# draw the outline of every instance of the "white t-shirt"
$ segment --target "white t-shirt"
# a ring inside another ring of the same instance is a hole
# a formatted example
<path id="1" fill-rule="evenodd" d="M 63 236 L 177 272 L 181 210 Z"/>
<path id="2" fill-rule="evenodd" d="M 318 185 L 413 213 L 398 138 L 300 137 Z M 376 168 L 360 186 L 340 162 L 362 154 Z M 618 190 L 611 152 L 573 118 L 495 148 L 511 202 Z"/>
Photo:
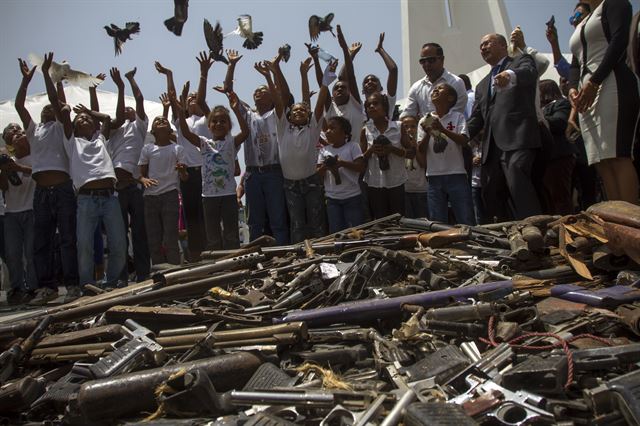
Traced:
<path id="1" fill-rule="evenodd" d="M 352 129 L 351 134 L 351 141 L 358 143 L 360 133 L 363 125 L 366 120 L 366 116 L 364 113 L 362 104 L 358 103 L 354 97 L 350 95 L 348 101 L 342 105 L 338 105 L 332 100 L 330 107 L 326 112 L 325 117 L 326 120 L 333 117 L 339 116 L 343 117 L 349 121 Z"/>
<path id="2" fill-rule="evenodd" d="M 33 208 L 33 201 L 36 184 L 30 175 L 26 175 L 21 172 L 17 172 L 22 181 L 22 185 L 14 186 L 9 181 L 8 188 L 5 192 L 6 213 L 17 213 L 32 210 Z M 19 159 L 14 158 L 14 162 L 31 167 L 31 156 L 26 156 Z"/>
<path id="3" fill-rule="evenodd" d="M 26 131 L 27 138 L 30 145 L 30 151 L 33 165 L 32 172 L 34 174 L 43 171 L 55 170 L 69 173 L 69 160 L 64 143 L 66 138 L 64 132 L 64 127 L 59 121 L 52 121 L 45 123 L 41 123 L 37 125 L 32 120 Z"/>
<path id="4" fill-rule="evenodd" d="M 405 192 L 416 193 L 426 193 L 428 189 L 428 184 L 426 178 L 425 169 L 421 168 L 416 159 L 405 159 L 405 167 L 407 171 L 407 180 L 405 184 Z M 417 155 L 422 155 L 418 151 Z"/>
<path id="5" fill-rule="evenodd" d="M 278 118 L 277 125 L 280 162 L 284 178 L 291 180 L 298 180 L 305 179 L 316 173 L 317 160 L 319 147 L 318 142 L 322 126 L 316 119 L 314 113 L 311 118 L 310 123 L 304 126 L 300 127 L 294 125 L 289 122 L 284 112 L 282 117 Z"/>
<path id="6" fill-rule="evenodd" d="M 370 186 L 376 188 L 393 188 L 401 185 L 405 183 L 407 179 L 407 174 L 403 158 L 394 154 L 388 154 L 390 168 L 384 171 L 380 169 L 378 156 L 374 154 L 369 157 L 363 180 Z M 389 121 L 388 126 L 384 134 L 390 141 L 392 145 L 398 148 L 402 148 L 401 137 L 400 122 L 393 121 Z M 371 119 L 364 124 L 364 126 L 368 147 L 372 145 L 375 138 L 381 134 Z"/>
<path id="7" fill-rule="evenodd" d="M 262 115 L 257 112 L 249 110 L 242 106 L 241 110 L 250 130 L 249 136 L 244 143 L 244 159 L 247 166 L 255 167 L 279 164 L 279 159 L 277 133 L 277 119 L 274 108 Z"/>
<path id="8" fill-rule="evenodd" d="M 238 150 L 235 145 L 234 138 L 230 133 L 222 140 L 214 140 L 200 136 L 202 159 L 202 197 L 215 197 L 220 196 L 235 195 L 236 191 L 235 170 L 235 161 Z"/>
<path id="9" fill-rule="evenodd" d="M 145 139 L 149 123 L 148 118 L 142 119 L 136 115 L 136 119 L 133 121 L 126 120 L 122 126 L 111 133 L 110 137 L 107 144 L 107 151 L 111 157 L 114 168 L 120 168 L 130 173 L 135 177 L 139 177 L 139 167 L 137 166 L 141 151 L 145 143 Z"/>
<path id="10" fill-rule="evenodd" d="M 177 144 L 183 147 L 184 153 L 184 163 L 189 167 L 197 167 L 202 166 L 202 156 L 199 148 L 187 140 L 181 133 L 179 123 L 177 120 L 173 122 L 177 130 Z M 186 118 L 187 125 L 192 132 L 199 136 L 202 136 L 206 138 L 211 138 L 212 136 L 208 127 L 208 120 L 206 116 L 191 115 L 190 117 Z"/>
<path id="11" fill-rule="evenodd" d="M 138 164 L 141 165 L 148 165 L 148 178 L 157 180 L 158 184 L 144 189 L 144 195 L 160 195 L 178 188 L 179 178 L 179 174 L 176 168 L 176 163 L 184 163 L 184 151 L 182 146 L 172 143 L 165 146 L 159 146 L 155 144 L 147 144 L 143 146 Z"/>
<path id="12" fill-rule="evenodd" d="M 466 174 L 466 170 L 464 166 L 463 152 L 462 147 L 443 135 L 439 138 L 431 137 L 428 144 L 427 151 L 427 165 L 426 176 L 432 176 L 462 174 Z M 468 135 L 466 121 L 462 113 L 451 110 L 440 119 L 441 124 L 449 130 L 455 133 Z M 418 140 L 422 140 L 425 134 L 420 124 L 418 127 Z M 430 113 L 435 117 L 437 117 L 436 113 Z M 420 123 L 425 119 L 423 118 Z"/>
<path id="13" fill-rule="evenodd" d="M 359 173 L 341 166 L 338 170 L 341 180 L 341 185 L 336 185 L 334 174 L 327 170 L 324 178 L 325 192 L 326 196 L 333 199 L 342 200 L 350 198 L 361 194 L 361 190 L 358 181 Z M 319 164 L 323 163 L 326 158 L 332 156 L 336 156 L 342 160 L 352 162 L 356 159 L 364 157 L 358 143 L 352 142 L 349 142 L 337 148 L 330 145 L 324 146 L 320 151 L 318 160 Z"/>
<path id="14" fill-rule="evenodd" d="M 414 83 L 409 90 L 405 107 L 400 117 L 411 116 L 421 117 L 430 112 L 436 111 L 431 100 L 431 95 L 436 86 L 442 83 L 447 83 L 455 89 L 457 94 L 457 102 L 451 110 L 464 113 L 467 103 L 468 98 L 465 85 L 462 79 L 451 73 L 445 69 L 439 79 L 432 83 L 427 76 Z"/>
<path id="15" fill-rule="evenodd" d="M 106 140 L 102 134 L 98 134 L 90 140 L 73 136 L 69 139 L 65 139 L 65 148 L 69 158 L 70 170 L 70 176 L 77 191 L 87 183 L 92 181 L 109 178 L 113 180 L 114 186 L 116 179 L 112 162 L 106 148 Z"/>

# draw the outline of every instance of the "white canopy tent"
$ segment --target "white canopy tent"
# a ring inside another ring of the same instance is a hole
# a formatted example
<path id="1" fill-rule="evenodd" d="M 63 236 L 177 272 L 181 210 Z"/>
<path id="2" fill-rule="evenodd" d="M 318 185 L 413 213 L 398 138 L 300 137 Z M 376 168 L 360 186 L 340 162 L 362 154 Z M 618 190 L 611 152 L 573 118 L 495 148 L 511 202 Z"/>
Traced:
<path id="1" fill-rule="evenodd" d="M 39 121 L 42 108 L 49 103 L 46 92 L 26 97 L 25 105 L 35 122 Z M 14 105 L 14 100 L 0 101 L 0 131 L 9 123 L 14 122 L 22 124 Z M 65 93 L 68 105 L 74 106 L 81 103 L 89 107 L 89 90 L 73 86 L 65 86 Z M 100 109 L 101 111 L 109 114 L 115 119 L 115 115 L 117 102 L 117 93 L 107 92 L 98 90 L 97 93 Z M 162 103 L 144 100 L 145 114 L 150 118 L 150 122 L 157 116 L 162 115 L 163 109 Z M 131 96 L 125 96 L 125 105 L 135 108 L 135 99 Z M 147 133 L 147 140 L 153 140 L 152 136 Z"/>

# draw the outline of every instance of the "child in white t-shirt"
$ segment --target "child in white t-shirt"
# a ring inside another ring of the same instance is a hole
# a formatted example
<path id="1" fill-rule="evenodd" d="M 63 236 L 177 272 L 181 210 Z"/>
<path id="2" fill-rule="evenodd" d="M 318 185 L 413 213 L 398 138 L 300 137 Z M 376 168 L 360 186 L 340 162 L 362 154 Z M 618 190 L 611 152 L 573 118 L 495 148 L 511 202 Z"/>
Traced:
<path id="1" fill-rule="evenodd" d="M 234 136 L 231 134 L 232 122 L 228 109 L 223 106 L 217 106 L 213 108 L 208 117 L 208 126 L 212 135 L 211 139 L 193 133 L 187 124 L 182 107 L 173 92 L 169 96 L 178 114 L 180 127 L 183 136 L 192 144 L 199 147 L 202 154 L 202 197 L 208 245 L 212 250 L 239 248 L 238 204 L 236 195 L 235 162 L 239 148 L 249 135 L 249 128 L 243 114 L 241 113 L 239 100 L 236 94 L 232 92 L 227 93 L 230 106 L 233 111 L 240 126 L 240 133 Z"/>
<path id="2" fill-rule="evenodd" d="M 365 165 L 361 149 L 357 143 L 351 141 L 351 125 L 345 117 L 333 117 L 327 120 L 327 127 L 325 134 L 329 144 L 321 149 L 319 157 L 318 173 L 324 177 L 325 192 L 330 233 L 334 233 L 344 229 L 362 224 L 364 219 L 364 209 L 360 187 L 358 181 L 359 174 L 365 170 Z"/>
<path id="3" fill-rule="evenodd" d="M 421 119 L 418 136 L 420 153 L 426 156 L 426 174 L 428 181 L 428 202 L 429 216 L 431 220 L 448 223 L 448 203 L 452 206 L 455 217 L 456 223 L 474 225 L 475 221 L 471 191 L 465 169 L 462 149 L 469 141 L 464 114 L 450 109 L 457 103 L 457 92 L 453 87 L 445 83 L 441 83 L 435 87 L 431 95 L 431 100 L 436 110 Z"/>
<path id="4" fill-rule="evenodd" d="M 140 180 L 144 188 L 144 195 L 145 225 L 152 264 L 168 263 L 178 265 L 181 263 L 178 242 L 178 230 L 179 210 L 178 191 L 179 179 L 187 179 L 183 147 L 171 142 L 172 129 L 167 118 L 160 116 L 153 120 L 151 131 L 156 143 L 143 146 L 138 163 L 141 176 Z"/>

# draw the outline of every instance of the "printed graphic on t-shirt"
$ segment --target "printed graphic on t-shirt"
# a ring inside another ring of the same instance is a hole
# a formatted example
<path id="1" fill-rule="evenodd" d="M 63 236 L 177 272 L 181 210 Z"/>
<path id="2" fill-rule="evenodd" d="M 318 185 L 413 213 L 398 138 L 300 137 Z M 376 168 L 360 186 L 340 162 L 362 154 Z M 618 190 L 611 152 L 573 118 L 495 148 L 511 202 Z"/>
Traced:
<path id="1" fill-rule="evenodd" d="M 434 142 L 433 149 L 434 153 L 441 154 L 439 153 L 444 153 L 448 145 L 448 143 L 446 139 L 441 135 L 434 138 Z M 452 131 L 454 131 L 455 127 L 451 120 L 450 120 L 446 126 L 447 130 Z"/>
<path id="2" fill-rule="evenodd" d="M 205 185 L 213 188 L 216 190 L 223 190 L 225 187 L 225 183 L 231 178 L 228 171 L 229 164 L 220 153 L 214 152 L 209 152 L 204 155 L 204 161 L 210 168 L 210 172 L 202 176 L 205 178 Z"/>

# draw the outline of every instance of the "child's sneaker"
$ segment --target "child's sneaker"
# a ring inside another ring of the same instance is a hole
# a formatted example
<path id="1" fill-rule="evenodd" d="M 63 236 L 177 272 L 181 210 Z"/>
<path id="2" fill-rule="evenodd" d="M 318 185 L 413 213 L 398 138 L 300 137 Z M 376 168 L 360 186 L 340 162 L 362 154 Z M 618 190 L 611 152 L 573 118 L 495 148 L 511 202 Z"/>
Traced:
<path id="1" fill-rule="evenodd" d="M 35 297 L 29 301 L 28 305 L 35 305 L 40 306 L 45 305 L 49 302 L 58 298 L 58 291 L 56 288 L 55 290 L 47 287 L 43 287 L 38 289 L 37 289 L 35 293 Z"/>

